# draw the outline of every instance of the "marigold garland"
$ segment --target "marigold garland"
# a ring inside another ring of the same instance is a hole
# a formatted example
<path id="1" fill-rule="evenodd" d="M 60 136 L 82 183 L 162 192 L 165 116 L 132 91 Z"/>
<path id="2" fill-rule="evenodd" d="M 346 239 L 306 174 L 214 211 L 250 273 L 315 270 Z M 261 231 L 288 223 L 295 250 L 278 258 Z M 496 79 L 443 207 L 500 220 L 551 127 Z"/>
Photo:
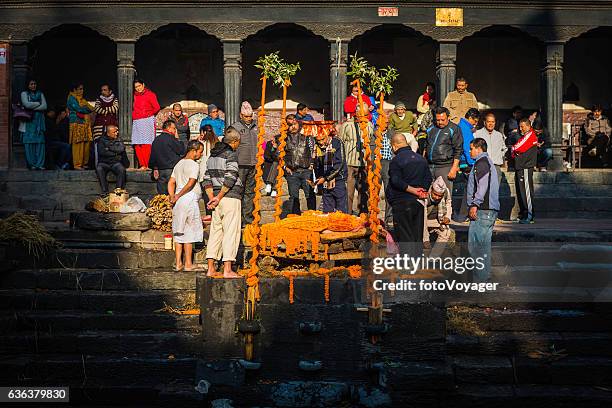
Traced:
<path id="1" fill-rule="evenodd" d="M 387 126 L 387 119 L 383 109 L 384 103 L 384 93 L 380 92 L 379 116 L 377 122 L 377 126 L 375 143 L 375 155 L 373 177 L 373 186 L 374 190 L 370 195 L 369 199 L 370 209 L 370 228 L 372 232 L 370 236 L 371 243 L 379 243 L 379 236 L 380 220 L 378 216 L 380 212 L 379 205 L 379 197 L 381 186 L 381 158 L 382 140 L 383 134 L 386 130 Z"/>
<path id="2" fill-rule="evenodd" d="M 295 284 L 294 279 L 297 277 L 306 277 L 311 276 L 324 278 L 324 297 L 326 302 L 329 302 L 330 298 L 330 274 L 341 271 L 348 271 L 348 276 L 352 279 L 359 279 L 362 275 L 362 270 L 360 265 L 353 265 L 352 266 L 346 267 L 319 268 L 311 271 L 286 271 L 282 272 L 282 275 L 289 280 L 289 300 L 290 304 L 294 304 L 294 294 Z"/>
<path id="3" fill-rule="evenodd" d="M 259 269 L 257 264 L 257 260 L 260 250 L 260 241 L 261 201 L 261 191 L 263 187 L 263 173 L 264 151 L 263 146 L 265 130 L 265 105 L 266 77 L 265 74 L 262 78 L 261 108 L 258 114 L 258 142 L 257 159 L 255 179 L 256 183 L 255 188 L 253 219 L 250 230 L 253 240 L 251 247 L 252 249 L 252 254 L 249 262 L 250 268 L 247 274 L 246 282 L 249 287 L 253 287 L 255 291 L 255 296 L 258 301 L 260 299 L 259 288 L 258 284 L 259 280 L 257 274 Z"/>
<path id="4" fill-rule="evenodd" d="M 276 187 L 277 194 L 274 207 L 274 220 L 279 222 L 282 211 L 282 190 L 284 171 L 285 163 L 284 158 L 286 154 L 285 150 L 286 144 L 288 126 L 285 118 L 286 112 L 287 89 L 290 83 L 288 79 L 285 79 L 283 83 L 283 101 L 281 117 L 280 133 L 278 149 L 279 153 L 278 160 L 278 165 L 277 167 L 278 171 Z"/>

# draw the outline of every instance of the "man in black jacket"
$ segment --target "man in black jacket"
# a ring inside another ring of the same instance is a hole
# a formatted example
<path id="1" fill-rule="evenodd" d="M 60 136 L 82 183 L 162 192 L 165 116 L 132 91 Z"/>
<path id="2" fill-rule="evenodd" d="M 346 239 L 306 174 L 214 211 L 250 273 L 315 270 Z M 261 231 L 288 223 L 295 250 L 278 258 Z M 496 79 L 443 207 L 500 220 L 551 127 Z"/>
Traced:
<path id="1" fill-rule="evenodd" d="M 426 198 L 432 181 L 432 176 L 426 161 L 423 157 L 412 151 L 403 133 L 395 133 L 391 140 L 392 149 L 395 154 L 389 166 L 389 185 L 385 191 L 387 199 L 391 205 L 394 223 L 394 230 L 400 249 L 402 253 L 409 253 L 415 256 L 420 256 L 422 252 L 422 246 L 424 222 L 424 206 L 416 200 Z"/>
<path id="2" fill-rule="evenodd" d="M 166 119 L 162 126 L 163 131 L 160 135 L 156 137 L 152 144 L 149 164 L 153 171 L 153 178 L 157 183 L 157 194 L 168 194 L 168 183 L 174 167 L 185 154 L 185 145 L 179 139 L 175 122 Z"/>
<path id="3" fill-rule="evenodd" d="M 126 175 L 127 157 L 123 143 L 118 138 L 119 130 L 117 126 L 113 125 L 109 125 L 104 136 L 97 139 L 96 144 L 97 144 L 98 160 L 96 167 L 96 171 L 101 187 L 103 195 L 107 195 L 109 191 L 108 183 L 106 177 L 109 172 L 113 172 L 116 177 L 116 188 L 125 189 Z"/>
<path id="4" fill-rule="evenodd" d="M 311 147 L 313 143 L 308 136 L 303 135 L 300 131 L 300 123 L 292 113 L 286 117 L 288 127 L 285 151 L 285 177 L 287 181 L 291 205 L 291 213 L 299 215 L 301 211 L 299 197 L 299 191 L 301 188 L 307 201 L 309 210 L 315 210 L 311 206 L 310 194 L 312 193 L 308 180 L 312 180 L 312 154 Z"/>
<path id="5" fill-rule="evenodd" d="M 428 129 L 424 154 L 434 179 L 441 176 L 452 195 L 453 191 L 453 182 L 456 178 L 459 169 L 459 165 L 463 150 L 463 137 L 461 128 L 451 121 L 448 109 L 444 107 L 438 107 L 433 110 L 434 120 L 434 125 Z"/>

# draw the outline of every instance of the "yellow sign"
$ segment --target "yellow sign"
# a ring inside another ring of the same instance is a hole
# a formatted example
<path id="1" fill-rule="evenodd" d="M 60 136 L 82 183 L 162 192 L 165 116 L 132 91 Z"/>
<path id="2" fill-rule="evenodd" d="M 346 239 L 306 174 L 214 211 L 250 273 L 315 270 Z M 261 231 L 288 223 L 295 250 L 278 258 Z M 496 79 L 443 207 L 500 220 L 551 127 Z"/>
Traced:
<path id="1" fill-rule="evenodd" d="M 463 8 L 436 8 L 436 26 L 440 26 L 447 27 L 445 26 L 463 27 Z"/>

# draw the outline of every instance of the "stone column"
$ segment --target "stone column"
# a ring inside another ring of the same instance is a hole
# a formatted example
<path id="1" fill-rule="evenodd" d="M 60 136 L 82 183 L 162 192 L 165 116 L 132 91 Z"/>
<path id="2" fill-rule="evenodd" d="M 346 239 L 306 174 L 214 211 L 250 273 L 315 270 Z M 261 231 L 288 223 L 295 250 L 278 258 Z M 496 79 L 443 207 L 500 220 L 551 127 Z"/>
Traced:
<path id="1" fill-rule="evenodd" d="M 117 45 L 117 77 L 119 105 L 119 114 L 118 119 L 121 139 L 126 142 L 131 142 L 132 114 L 133 92 L 133 82 L 135 75 L 134 57 L 135 51 L 135 42 L 119 42 Z"/>
<path id="2" fill-rule="evenodd" d="M 344 100 L 347 94 L 347 68 L 348 42 L 345 40 L 330 40 L 330 99 L 331 119 L 340 122 L 344 116 L 343 106 Z"/>
<path id="3" fill-rule="evenodd" d="M 10 44 L 11 64 L 12 71 L 11 75 L 12 97 L 13 104 L 19 101 L 21 92 L 25 90 L 27 85 L 26 82 L 28 78 L 30 70 L 30 67 L 28 63 L 28 48 L 27 44 Z"/>
<path id="4" fill-rule="evenodd" d="M 223 40 L 224 74 L 225 115 L 226 126 L 229 126 L 239 120 L 239 116 L 241 101 L 242 72 L 241 61 L 241 40 Z"/>
<path id="5" fill-rule="evenodd" d="M 9 60 L 11 64 L 11 73 L 10 77 L 11 89 L 11 99 L 12 103 L 19 103 L 21 93 L 27 88 L 27 81 L 30 74 L 30 67 L 28 59 L 28 47 L 27 43 L 11 43 Z M 26 168 L 25 154 L 24 147 L 20 140 L 18 133 L 19 122 L 10 119 L 10 167 L 19 168 Z M 43 94 L 46 90 L 42 89 Z"/>
<path id="6" fill-rule="evenodd" d="M 449 92 L 453 91 L 455 86 L 456 68 L 457 42 L 440 42 L 436 60 L 437 93 L 437 97 L 438 105 L 441 106 Z"/>
<path id="7" fill-rule="evenodd" d="M 118 124 L 120 131 L 120 137 L 126 146 L 126 150 L 132 167 L 136 166 L 133 148 L 131 144 L 132 118 L 133 92 L 133 82 L 135 75 L 134 57 L 135 55 L 135 42 L 131 41 L 127 42 L 117 42 L 117 83 L 118 87 L 117 91 L 118 95 L 119 110 L 118 115 Z"/>
<path id="8" fill-rule="evenodd" d="M 544 65 L 541 72 L 542 90 L 542 100 L 543 114 L 546 126 L 550 133 L 551 141 L 553 152 L 553 158 L 548 165 L 548 169 L 555 171 L 563 170 L 562 136 L 563 128 L 563 69 L 564 45 L 560 43 L 548 43 L 546 46 Z"/>

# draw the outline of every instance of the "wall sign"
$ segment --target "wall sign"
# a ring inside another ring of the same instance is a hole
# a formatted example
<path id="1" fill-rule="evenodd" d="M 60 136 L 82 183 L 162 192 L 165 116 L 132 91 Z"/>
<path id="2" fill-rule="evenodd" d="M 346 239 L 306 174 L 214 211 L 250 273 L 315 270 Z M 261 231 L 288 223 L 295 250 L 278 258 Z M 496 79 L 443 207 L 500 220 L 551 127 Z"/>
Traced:
<path id="1" fill-rule="evenodd" d="M 463 8 L 436 8 L 436 26 L 440 26 L 445 27 L 445 26 L 458 27 L 463 27 Z"/>
<path id="2" fill-rule="evenodd" d="M 399 15 L 399 11 L 398 7 L 378 7 L 378 16 L 381 17 L 396 17 Z"/>

